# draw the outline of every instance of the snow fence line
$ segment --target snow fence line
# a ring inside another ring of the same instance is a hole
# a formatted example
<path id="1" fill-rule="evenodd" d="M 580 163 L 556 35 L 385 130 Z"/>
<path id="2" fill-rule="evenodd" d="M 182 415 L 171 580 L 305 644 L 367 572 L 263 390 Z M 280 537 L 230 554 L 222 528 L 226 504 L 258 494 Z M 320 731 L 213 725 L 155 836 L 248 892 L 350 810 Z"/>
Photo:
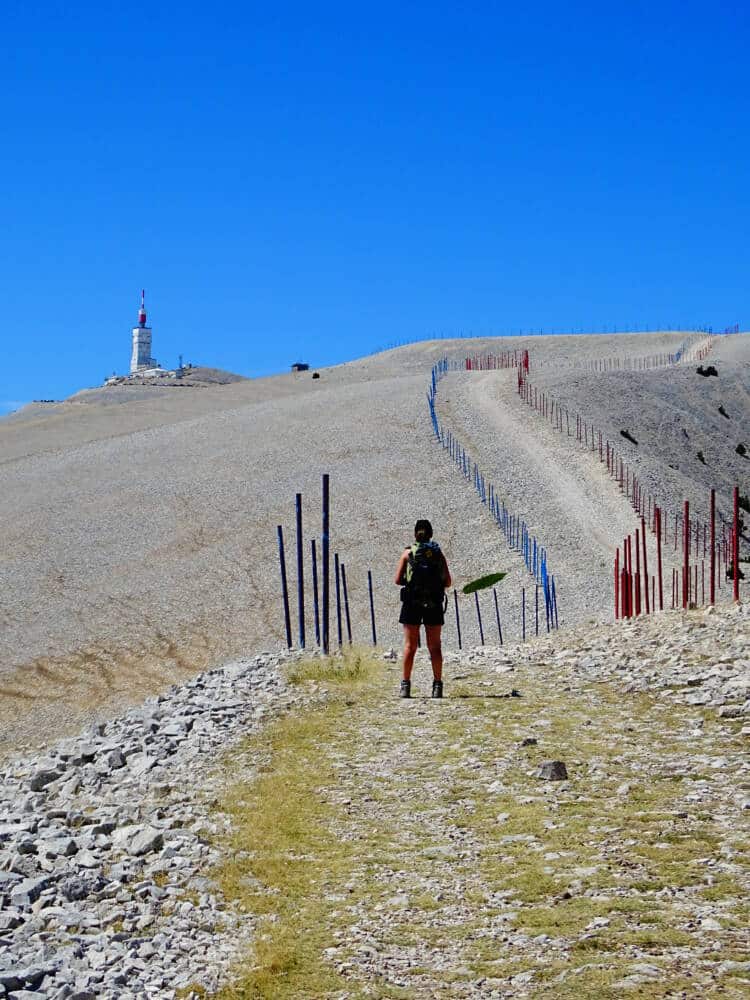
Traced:
<path id="1" fill-rule="evenodd" d="M 304 555 L 306 548 L 302 513 L 303 497 L 301 493 L 295 494 L 295 522 L 297 647 L 304 650 L 311 642 L 306 629 L 306 608 L 311 606 L 316 647 L 325 654 L 354 644 L 350 595 L 345 562 L 340 552 L 333 552 L 333 573 L 330 568 L 330 475 L 322 474 L 322 525 L 321 544 L 322 560 L 318 560 L 318 539 L 310 539 L 310 574 L 306 572 Z M 521 554 L 533 581 L 533 589 L 524 587 L 512 606 L 519 616 L 514 620 L 522 641 L 545 630 L 549 633 L 559 628 L 556 584 L 547 567 L 546 551 L 529 532 L 525 523 L 508 511 L 504 504 L 498 502 L 494 489 L 474 465 L 474 484 L 513 549 Z M 287 565 L 287 554 L 283 525 L 277 525 L 281 605 L 287 649 L 295 646 L 292 616 L 292 596 Z M 369 621 L 369 635 L 362 639 L 377 647 L 378 624 L 373 591 L 373 570 L 367 569 L 367 604 L 363 618 Z M 455 615 L 455 630 L 448 633 L 460 650 L 463 646 L 461 619 L 464 597 L 454 588 L 452 602 L 447 599 L 445 609 L 452 626 Z M 493 586 L 492 600 L 499 645 L 503 645 L 508 637 L 507 604 L 502 617 L 497 592 Z M 485 629 L 478 593 L 468 596 L 470 608 L 474 610 L 481 645 L 485 644 Z M 463 462 L 468 474 L 469 464 L 464 451 Z M 331 635 L 331 618 L 335 624 L 335 633 Z M 503 616 L 506 630 L 503 634 Z"/>
<path id="2" fill-rule="evenodd" d="M 472 481 L 483 503 L 487 505 L 513 551 L 520 553 L 528 570 L 542 587 L 556 627 L 557 609 L 555 581 L 548 568 L 547 552 L 520 517 L 509 512 L 503 501 L 498 503 L 496 489 L 486 478 L 455 434 L 439 422 L 435 406 L 439 382 L 449 371 L 484 371 L 516 368 L 519 397 L 558 432 L 571 437 L 571 413 L 550 394 L 540 390 L 529 380 L 530 359 L 528 349 L 468 356 L 461 360 L 443 358 L 432 367 L 427 399 L 434 435 L 467 480 Z M 630 502 L 641 525 L 623 541 L 621 565 L 619 546 L 615 553 L 613 602 L 616 619 L 657 612 L 657 584 L 659 611 L 664 609 L 662 545 L 666 543 L 670 516 L 645 487 L 616 448 L 593 423 L 589 425 L 578 411 L 573 413 L 575 440 L 598 458 Z M 673 568 L 671 609 L 706 605 L 706 562 L 709 570 L 708 603 L 714 604 L 723 579 L 732 579 L 732 600 L 739 601 L 739 487 L 733 487 L 733 522 L 721 521 L 721 539 L 716 539 L 715 490 L 711 490 L 709 523 L 689 518 L 689 501 L 685 499 L 683 513 L 674 512 L 674 552 L 681 543 L 682 569 Z M 594 371 L 643 371 L 694 363 L 709 356 L 716 336 L 711 332 L 695 345 L 684 341 L 676 351 L 621 358 L 591 359 L 579 366 Z M 648 575 L 647 529 L 656 538 L 656 573 Z M 724 335 L 738 332 L 738 326 L 724 330 Z M 699 586 L 698 560 L 702 543 Z M 696 561 L 690 565 L 691 549 Z M 525 639 L 525 596 L 523 610 Z"/>

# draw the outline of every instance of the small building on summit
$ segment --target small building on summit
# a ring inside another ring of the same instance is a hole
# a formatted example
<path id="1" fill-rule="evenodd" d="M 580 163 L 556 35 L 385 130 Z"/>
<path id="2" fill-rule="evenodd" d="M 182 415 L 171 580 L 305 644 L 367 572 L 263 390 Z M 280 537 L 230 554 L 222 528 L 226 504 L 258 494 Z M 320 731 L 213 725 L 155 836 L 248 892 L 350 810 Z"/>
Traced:
<path id="1" fill-rule="evenodd" d="M 152 346 L 152 329 L 146 325 L 145 290 L 142 290 L 141 304 L 138 316 L 138 325 L 132 328 L 132 351 L 130 369 L 131 375 L 150 369 L 158 368 L 158 362 L 151 356 Z"/>
<path id="2" fill-rule="evenodd" d="M 292 364 L 291 369 L 292 372 L 300 372 L 309 370 L 309 364 L 304 362 L 299 361 Z"/>

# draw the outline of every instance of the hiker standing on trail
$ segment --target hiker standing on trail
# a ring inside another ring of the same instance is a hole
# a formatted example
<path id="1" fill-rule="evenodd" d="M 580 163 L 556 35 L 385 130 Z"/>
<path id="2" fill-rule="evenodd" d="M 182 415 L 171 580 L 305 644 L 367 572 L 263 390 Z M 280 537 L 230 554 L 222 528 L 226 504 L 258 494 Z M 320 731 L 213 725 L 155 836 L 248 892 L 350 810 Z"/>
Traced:
<path id="1" fill-rule="evenodd" d="M 429 520 L 421 519 L 415 523 L 415 543 L 405 550 L 399 561 L 394 582 L 401 587 L 402 610 L 399 619 L 404 631 L 403 676 L 400 688 L 400 697 L 409 698 L 411 694 L 411 675 L 419 638 L 420 625 L 424 624 L 433 673 L 432 698 L 443 697 L 442 668 L 441 630 L 444 623 L 445 591 L 453 583 L 445 557 L 437 543 L 432 540 L 433 531 Z"/>

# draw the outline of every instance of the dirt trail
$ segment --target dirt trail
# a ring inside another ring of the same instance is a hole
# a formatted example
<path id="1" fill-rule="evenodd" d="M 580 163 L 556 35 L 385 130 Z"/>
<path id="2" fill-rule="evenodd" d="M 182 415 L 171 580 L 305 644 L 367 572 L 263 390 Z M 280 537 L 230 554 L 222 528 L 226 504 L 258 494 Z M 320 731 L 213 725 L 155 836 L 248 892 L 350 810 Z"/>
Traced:
<path id="1" fill-rule="evenodd" d="M 515 372 L 495 371 L 451 374 L 441 382 L 438 407 L 443 420 L 471 452 L 510 509 L 524 519 L 548 553 L 549 564 L 559 583 L 564 621 L 571 623 L 586 617 L 604 619 L 611 616 L 611 607 L 601 598 L 612 591 L 612 567 L 615 549 L 634 527 L 633 512 L 600 465 L 576 444 L 574 438 L 559 434 L 517 399 Z"/>
<path id="2" fill-rule="evenodd" d="M 663 694 L 625 693 L 616 676 L 634 652 L 613 630 L 611 655 L 597 677 L 580 669 L 587 645 L 555 653 L 545 642 L 510 655 L 490 648 L 451 658 L 446 669 L 446 699 L 429 700 L 429 665 L 418 660 L 412 701 L 396 699 L 397 675 L 342 693 L 331 732 L 315 745 L 318 778 L 310 792 L 331 817 L 328 835 L 309 847 L 302 831 L 294 853 L 305 860 L 304 874 L 315 900 L 321 952 L 316 961 L 329 970 L 321 997 L 485 998 L 530 997 L 618 998 L 629 993 L 651 997 L 743 997 L 750 986 L 750 952 L 747 939 L 750 825 L 738 797 L 746 771 L 741 723 L 717 719 L 716 713 L 679 704 Z M 270 994 L 228 990 L 222 997 L 266 996 L 298 997 L 293 961 L 289 956 Z M 543 780 L 539 768 L 551 759 L 565 762 L 569 780 Z M 282 941 L 294 936 L 281 917 L 281 926 L 269 925 Z M 262 759 L 266 781 L 278 762 L 273 754 Z M 287 761 L 290 751 L 271 736 L 270 743 Z M 731 647 L 732 636 L 716 647 L 717 658 Z M 251 882 L 254 869 L 251 849 L 245 876 Z M 248 756 L 248 767 L 258 760 L 258 746 Z M 685 647 L 686 669 L 693 654 Z"/>

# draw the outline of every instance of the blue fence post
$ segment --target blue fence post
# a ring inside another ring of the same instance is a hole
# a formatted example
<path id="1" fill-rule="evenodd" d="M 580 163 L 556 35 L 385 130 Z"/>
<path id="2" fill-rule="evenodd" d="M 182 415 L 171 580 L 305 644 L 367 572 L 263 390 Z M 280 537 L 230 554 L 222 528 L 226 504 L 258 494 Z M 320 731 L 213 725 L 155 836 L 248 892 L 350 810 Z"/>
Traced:
<path id="1" fill-rule="evenodd" d="M 291 626 L 289 608 L 286 568 L 284 551 L 283 530 L 281 524 L 277 528 L 277 533 L 279 552 L 282 592 L 283 606 L 286 633 L 287 647 L 291 649 L 292 643 Z"/>
<path id="2" fill-rule="evenodd" d="M 526 613 L 525 592 L 525 588 L 522 588 L 522 640 L 525 641 L 526 635 Z"/>
<path id="3" fill-rule="evenodd" d="M 438 383 L 447 372 L 468 370 L 469 360 L 459 364 L 445 356 L 434 363 L 431 370 L 427 396 L 431 419 L 435 435 L 468 482 L 472 482 L 481 502 L 487 507 L 511 550 L 521 555 L 526 570 L 535 580 L 534 622 L 535 634 L 539 635 L 539 599 L 538 588 L 541 587 L 545 598 L 545 612 L 549 629 L 557 627 L 557 605 L 553 579 L 549 577 L 546 551 L 536 536 L 531 534 L 528 524 L 518 514 L 511 514 L 504 502 L 498 499 L 495 483 L 490 482 L 450 428 L 443 427 L 437 419 L 436 402 Z M 482 371 L 504 366 L 504 356 L 489 356 L 473 360 L 473 366 Z M 522 637 L 526 639 L 526 612 L 525 587 L 522 596 Z M 459 642 L 461 649 L 460 621 L 458 615 L 457 592 L 454 591 Z M 484 641 L 478 597 L 475 595 L 481 637 Z M 499 635 L 502 643 L 502 629 L 499 620 L 499 609 L 495 592 Z M 554 403 L 551 413 L 554 419 Z M 563 412 L 558 405 L 559 416 Z"/>

